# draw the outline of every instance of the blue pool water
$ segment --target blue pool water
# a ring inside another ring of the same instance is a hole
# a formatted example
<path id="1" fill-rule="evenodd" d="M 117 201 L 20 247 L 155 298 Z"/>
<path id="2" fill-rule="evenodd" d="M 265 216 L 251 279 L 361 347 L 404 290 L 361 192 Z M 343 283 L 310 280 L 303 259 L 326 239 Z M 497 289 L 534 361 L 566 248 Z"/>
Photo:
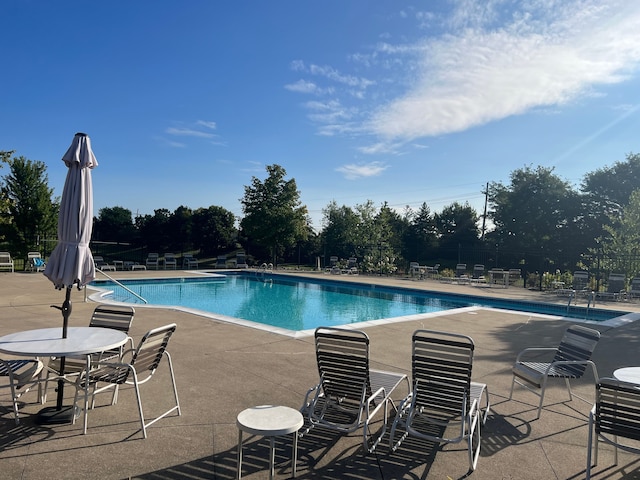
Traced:
<path id="1" fill-rule="evenodd" d="M 231 274 L 217 277 L 156 279 L 146 280 L 123 280 L 126 289 L 111 281 L 96 281 L 91 284 L 101 289 L 112 291 L 106 298 L 110 300 L 131 303 L 143 303 L 136 296 L 131 294 L 127 289 L 146 299 L 149 304 L 180 306 L 295 331 L 314 329 L 319 326 L 333 326 L 433 312 L 472 306 L 481 306 L 586 319 L 588 311 L 583 307 L 572 307 L 567 315 L 567 306 L 505 300 L 364 284 L 356 284 L 318 279 L 312 280 L 283 275 Z M 588 321 L 604 321 L 626 313 L 592 309 L 588 313 Z"/>

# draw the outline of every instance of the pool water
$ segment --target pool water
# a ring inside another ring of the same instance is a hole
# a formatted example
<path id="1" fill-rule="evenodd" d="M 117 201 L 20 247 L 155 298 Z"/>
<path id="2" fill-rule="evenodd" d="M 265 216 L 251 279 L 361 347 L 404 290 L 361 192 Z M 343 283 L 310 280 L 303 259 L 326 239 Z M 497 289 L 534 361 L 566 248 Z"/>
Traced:
<path id="1" fill-rule="evenodd" d="M 320 326 L 336 326 L 361 322 L 437 312 L 464 307 L 477 306 L 501 308 L 585 319 L 587 314 L 584 308 L 573 307 L 567 316 L 567 306 L 504 300 L 453 294 L 449 294 L 364 284 L 355 284 L 318 279 L 314 280 L 296 278 L 283 275 L 258 275 L 254 274 L 221 275 L 216 277 L 137 280 L 123 280 L 126 289 L 111 281 L 95 281 L 91 285 L 111 292 L 102 298 L 115 301 L 130 303 L 143 303 L 131 291 L 144 298 L 149 304 L 156 305 L 178 306 L 250 321 L 265 325 L 296 331 L 314 329 Z M 625 313 L 591 309 L 588 320 L 603 321 Z"/>

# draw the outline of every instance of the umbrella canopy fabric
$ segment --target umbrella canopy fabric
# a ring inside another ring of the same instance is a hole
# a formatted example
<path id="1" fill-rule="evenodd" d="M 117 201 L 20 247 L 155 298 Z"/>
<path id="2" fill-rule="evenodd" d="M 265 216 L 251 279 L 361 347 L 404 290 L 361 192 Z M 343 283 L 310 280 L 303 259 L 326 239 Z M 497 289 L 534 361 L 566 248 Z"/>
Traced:
<path id="1" fill-rule="evenodd" d="M 75 284 L 80 288 L 95 279 L 95 267 L 92 254 L 89 247 L 91 237 L 93 220 L 93 194 L 91 172 L 98 164 L 91 148 L 90 138 L 85 133 L 76 133 L 71 145 L 62 158 L 68 169 L 61 201 L 58 224 L 58 243 L 51 254 L 43 274 L 51 280 L 57 289 L 70 288 Z"/>

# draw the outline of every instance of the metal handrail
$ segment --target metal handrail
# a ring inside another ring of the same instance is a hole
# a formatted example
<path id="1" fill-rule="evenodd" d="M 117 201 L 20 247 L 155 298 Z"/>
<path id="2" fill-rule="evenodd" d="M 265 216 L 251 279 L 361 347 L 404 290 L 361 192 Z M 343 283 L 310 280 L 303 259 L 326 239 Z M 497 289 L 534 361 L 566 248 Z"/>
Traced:
<path id="1" fill-rule="evenodd" d="M 141 300 L 143 303 L 148 304 L 148 301 L 141 296 L 124 285 L 120 282 L 104 272 L 104 271 L 98 268 L 95 269 L 112 281 L 125 290 L 129 293 Z"/>

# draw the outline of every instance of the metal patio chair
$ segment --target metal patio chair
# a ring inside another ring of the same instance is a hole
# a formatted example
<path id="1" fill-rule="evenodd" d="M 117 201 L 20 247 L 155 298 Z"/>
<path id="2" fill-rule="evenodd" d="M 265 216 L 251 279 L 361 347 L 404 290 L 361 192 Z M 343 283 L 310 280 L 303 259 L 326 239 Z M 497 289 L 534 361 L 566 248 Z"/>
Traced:
<path id="1" fill-rule="evenodd" d="M 628 452 L 640 454 L 640 390 L 637 384 L 622 382 L 612 378 L 603 378 L 596 384 L 596 402 L 589 416 L 589 431 L 587 447 L 587 456 L 586 479 L 589 480 L 591 476 L 592 461 L 592 446 L 594 453 L 594 459 L 593 466 L 597 465 L 598 457 L 598 446 L 601 441 L 614 446 L 614 464 L 618 465 L 618 448 Z M 618 437 L 624 438 L 628 442 L 622 443 Z M 628 440 L 635 441 L 635 445 L 630 444 Z"/>
<path id="2" fill-rule="evenodd" d="M 21 396 L 29 391 L 33 386 L 37 384 L 39 393 L 37 398 L 42 399 L 41 386 L 38 376 L 43 368 L 43 364 L 40 360 L 12 359 L 4 359 L 0 358 L 0 376 L 9 379 L 6 385 L 0 385 L 0 388 L 9 388 L 11 393 L 15 423 L 19 425 L 19 414 L 18 401 Z"/>
<path id="3" fill-rule="evenodd" d="M 406 381 L 409 388 L 407 375 L 377 370 L 369 369 L 369 339 L 365 332 L 335 328 L 321 327 L 315 330 L 316 355 L 320 381 L 307 392 L 301 411 L 310 424 L 300 437 L 316 426 L 332 429 L 344 433 L 354 432 L 362 428 L 363 432 L 363 446 L 368 452 L 373 452 L 387 430 L 389 404 L 396 410 L 390 395 L 402 381 Z M 375 415 L 382 409 L 383 419 L 382 431 L 369 446 L 370 427 Z"/>
<path id="4" fill-rule="evenodd" d="M 412 337 L 412 390 L 400 405 L 399 412 L 394 421 L 390 436 L 390 445 L 393 451 L 397 450 L 405 438 L 412 436 L 441 444 L 467 442 L 468 457 L 470 472 L 476 469 L 480 449 L 480 441 L 481 425 L 485 423 L 490 410 L 489 394 L 486 384 L 471 381 L 474 341 L 468 336 L 452 333 L 427 330 L 417 330 Z M 404 433 L 398 441 L 394 443 L 397 428 L 403 429 Z M 484 407 L 480 406 L 484 396 Z"/>
<path id="5" fill-rule="evenodd" d="M 169 341 L 176 328 L 176 324 L 170 324 L 149 331 L 145 334 L 136 348 L 123 353 L 123 359 L 131 355 L 131 359 L 127 364 L 123 361 L 99 361 L 96 368 L 82 374 L 78 379 L 74 403 L 84 414 L 84 431 L 86 435 L 90 395 L 92 398 L 92 409 L 95 402 L 95 395 L 114 385 L 118 386 L 124 384 L 133 385 L 135 391 L 141 426 L 144 438 L 147 438 L 147 427 L 174 411 L 180 416 L 181 414 L 171 357 L 166 349 Z M 165 412 L 151 420 L 145 423 L 139 386 L 149 381 L 154 375 L 163 357 L 167 359 L 175 405 Z M 78 396 L 80 391 L 84 392 L 84 407 L 78 407 Z M 118 390 L 114 389 L 112 405 L 116 402 Z M 105 383 L 106 385 L 98 388 L 98 383 Z"/>
<path id="6" fill-rule="evenodd" d="M 135 310 L 132 306 L 112 305 L 99 305 L 94 309 L 91 319 L 89 323 L 89 327 L 95 327 L 110 328 L 121 331 L 128 334 L 132 324 L 135 314 Z M 54 358 L 50 359 L 46 369 L 46 377 L 44 381 L 43 398 L 43 404 L 46 400 L 47 390 L 49 381 L 57 380 L 61 377 L 67 380 L 72 379 L 86 369 L 86 358 L 84 357 L 65 357 L 65 372 L 60 372 L 61 367 L 59 358 Z M 124 346 L 116 349 L 96 353 L 91 355 L 91 363 L 115 358 L 119 358 L 124 350 Z M 130 348 L 134 347 L 133 339 L 129 336 L 128 341 Z"/>
<path id="7" fill-rule="evenodd" d="M 512 399 L 515 384 L 520 385 L 536 395 L 540 397 L 537 418 L 539 418 L 542 410 L 547 383 L 549 378 L 564 379 L 571 401 L 575 397 L 588 403 L 593 403 L 571 392 L 570 380 L 582 378 L 587 368 L 591 368 L 595 382 L 598 378 L 596 366 L 591 357 L 600 337 L 600 331 L 572 324 L 566 331 L 558 347 L 535 347 L 527 348 L 519 353 L 512 368 L 513 377 L 509 399 Z M 541 361 L 539 354 L 551 354 L 555 355 L 551 360 Z"/>

